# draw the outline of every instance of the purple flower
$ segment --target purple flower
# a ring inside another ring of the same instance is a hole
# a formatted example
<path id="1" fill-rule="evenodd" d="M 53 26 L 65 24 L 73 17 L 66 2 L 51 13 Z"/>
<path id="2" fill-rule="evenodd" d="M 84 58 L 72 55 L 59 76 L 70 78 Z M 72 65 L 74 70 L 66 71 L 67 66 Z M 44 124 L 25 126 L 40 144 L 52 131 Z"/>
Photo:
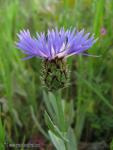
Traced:
<path id="1" fill-rule="evenodd" d="M 104 36 L 107 34 L 107 31 L 105 27 L 102 27 L 100 33 L 101 31 L 101 35 Z"/>
<path id="2" fill-rule="evenodd" d="M 85 34 L 85 33 L 84 29 L 80 31 L 78 31 L 75 29 L 64 30 L 64 28 L 61 28 L 59 31 L 56 27 L 56 29 L 48 30 L 47 34 L 43 33 L 36 33 L 36 37 L 31 37 L 29 30 L 22 30 L 18 35 L 19 40 L 16 44 L 17 48 L 21 50 L 26 54 L 29 55 L 23 59 L 28 59 L 36 56 L 47 60 L 52 60 L 56 58 L 66 58 L 73 55 L 84 54 L 84 52 L 92 46 L 96 41 L 96 39 L 94 39 L 94 35 L 90 36 L 90 33 Z M 86 53 L 85 55 L 87 55 Z"/>

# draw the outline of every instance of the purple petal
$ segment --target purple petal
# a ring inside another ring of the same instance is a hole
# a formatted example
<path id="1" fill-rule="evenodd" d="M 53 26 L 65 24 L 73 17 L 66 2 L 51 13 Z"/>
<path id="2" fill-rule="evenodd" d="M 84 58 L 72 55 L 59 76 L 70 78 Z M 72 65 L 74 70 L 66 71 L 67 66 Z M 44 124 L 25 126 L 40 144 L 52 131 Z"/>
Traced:
<path id="1" fill-rule="evenodd" d="M 55 29 L 49 30 L 48 30 L 47 34 L 43 33 L 43 32 L 39 34 L 38 32 L 36 38 L 32 38 L 30 34 L 29 30 L 26 30 L 20 31 L 20 33 L 16 35 L 18 36 L 19 40 L 16 44 L 17 48 L 24 52 L 24 53 L 28 55 L 29 56 L 24 59 L 28 59 L 37 56 L 45 59 L 49 59 L 50 60 L 55 58 L 56 57 L 68 57 L 72 55 L 77 55 L 82 53 L 88 49 L 93 46 L 93 44 L 98 40 L 94 39 L 94 35 L 90 36 L 90 33 L 85 34 L 84 31 L 84 29 L 80 31 L 78 31 L 75 29 L 72 30 L 71 28 L 67 30 L 64 30 L 64 28 L 61 28 L 59 31 L 56 27 Z"/>

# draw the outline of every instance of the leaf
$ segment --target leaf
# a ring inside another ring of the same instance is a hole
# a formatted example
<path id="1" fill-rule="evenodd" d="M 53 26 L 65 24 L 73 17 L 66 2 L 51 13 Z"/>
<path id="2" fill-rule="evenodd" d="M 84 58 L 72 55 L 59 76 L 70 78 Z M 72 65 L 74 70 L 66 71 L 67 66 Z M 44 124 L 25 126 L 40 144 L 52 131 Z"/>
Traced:
<path id="1" fill-rule="evenodd" d="M 67 142 L 68 148 L 68 150 L 77 150 L 77 141 L 75 137 L 74 132 L 70 127 L 68 130 L 67 137 L 69 140 L 68 144 Z"/>
<path id="2" fill-rule="evenodd" d="M 18 112 L 14 109 L 13 108 L 12 113 L 13 113 L 15 122 L 21 127 L 22 127 L 22 123 L 19 117 Z"/>
<path id="3" fill-rule="evenodd" d="M 57 118 L 58 118 L 58 111 L 56 99 L 54 95 L 50 92 L 49 93 L 49 100 L 53 108 Z"/>
<path id="4" fill-rule="evenodd" d="M 50 136 L 52 142 L 56 148 L 58 150 L 66 150 L 63 140 L 58 137 L 52 132 L 49 130 L 48 132 Z"/>
<path id="5" fill-rule="evenodd" d="M 30 106 L 31 116 L 35 124 L 41 133 L 48 139 L 49 139 L 48 136 L 44 130 L 41 126 L 36 117 L 32 106 Z"/>
<path id="6" fill-rule="evenodd" d="M 54 114 L 53 110 L 49 101 L 48 94 L 47 96 L 46 92 L 43 92 L 43 99 L 49 113 L 52 117 L 53 118 L 54 118 Z"/>
<path id="7" fill-rule="evenodd" d="M 68 139 L 66 139 L 65 134 L 67 133 L 62 133 L 58 128 L 56 125 L 55 126 L 51 119 L 47 113 L 46 111 L 45 113 L 45 120 L 47 125 L 50 131 L 51 130 L 53 133 L 54 131 L 54 134 L 66 142 L 68 142 Z"/>
<path id="8" fill-rule="evenodd" d="M 2 124 L 1 118 L 0 120 L 0 150 L 5 150 L 4 144 L 5 140 L 5 130 Z"/>
<path id="9" fill-rule="evenodd" d="M 66 126 L 67 130 L 68 128 L 72 123 L 73 122 L 75 113 L 74 108 L 74 101 L 73 100 L 67 101 L 63 100 L 62 102 L 63 102 L 64 113 L 66 122 Z"/>
<path id="10" fill-rule="evenodd" d="M 53 93 L 49 92 L 49 96 L 47 98 L 47 94 L 45 92 L 43 93 L 44 97 L 44 101 L 46 105 L 48 112 L 52 119 L 55 124 L 64 132 L 66 131 L 66 125 L 64 115 L 62 100 L 60 96 L 59 97 L 59 93 L 56 93 L 56 94 L 54 97 Z"/>
<path id="11" fill-rule="evenodd" d="M 110 150 L 113 150 L 113 138 L 112 141 L 110 143 Z"/>

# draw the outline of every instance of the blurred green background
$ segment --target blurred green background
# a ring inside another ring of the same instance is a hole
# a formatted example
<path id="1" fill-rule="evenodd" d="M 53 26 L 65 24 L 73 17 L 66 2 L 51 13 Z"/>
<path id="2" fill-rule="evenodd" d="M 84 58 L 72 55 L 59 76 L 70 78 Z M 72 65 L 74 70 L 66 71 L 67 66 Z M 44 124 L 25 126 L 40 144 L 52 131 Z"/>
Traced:
<path id="1" fill-rule="evenodd" d="M 2 110 L 1 117 L 5 125 L 6 133 L 8 141 L 15 143 L 25 143 L 31 140 L 46 143 L 46 148 L 51 149 L 49 143 L 46 138 L 45 132 L 43 130 L 47 131 L 47 128 L 44 122 L 43 115 L 45 108 L 43 100 L 43 94 L 42 92 L 43 88 L 41 85 L 40 76 L 41 60 L 35 58 L 25 61 L 20 60 L 25 56 L 15 48 L 15 41 L 17 41 L 17 33 L 22 29 L 29 29 L 33 36 L 37 32 L 45 31 L 46 32 L 48 28 L 63 27 L 67 29 L 71 27 L 79 30 L 83 28 L 88 32 L 95 33 L 95 37 L 99 38 L 96 44 L 88 52 L 91 54 L 102 56 L 97 58 L 81 56 L 74 56 L 68 59 L 68 64 L 71 71 L 71 81 L 69 86 L 62 90 L 62 98 L 68 103 L 73 102 L 73 107 L 74 115 L 73 120 L 71 123 L 72 127 L 77 129 L 80 140 L 88 142 L 104 141 L 109 144 L 112 144 L 113 134 L 113 0 L 28 0 L 0 0 L 0 102 L 2 105 Z M 79 115 L 76 116 L 77 112 Z"/>

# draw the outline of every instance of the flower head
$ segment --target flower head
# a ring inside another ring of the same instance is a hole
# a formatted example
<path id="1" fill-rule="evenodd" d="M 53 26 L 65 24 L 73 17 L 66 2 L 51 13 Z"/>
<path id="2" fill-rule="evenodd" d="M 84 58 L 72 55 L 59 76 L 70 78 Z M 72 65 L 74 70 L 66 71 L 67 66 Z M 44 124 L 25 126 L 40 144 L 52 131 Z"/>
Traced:
<path id="1" fill-rule="evenodd" d="M 90 36 L 90 33 L 85 34 L 84 30 L 78 31 L 76 29 L 70 30 L 72 29 L 66 30 L 63 29 L 65 28 L 61 28 L 59 31 L 56 27 L 56 29 L 48 30 L 48 31 L 45 35 L 45 33 L 36 34 L 36 37 L 31 37 L 29 30 L 24 31 L 26 30 L 20 31 L 20 33 L 18 35 L 19 40 L 16 44 L 17 48 L 18 48 L 28 55 L 25 59 L 28 59 L 34 57 L 39 57 L 43 59 L 42 71 L 40 72 L 42 73 L 41 77 L 43 80 L 44 85 L 45 85 L 51 90 L 56 90 L 65 87 L 65 86 L 68 82 L 69 72 L 67 68 L 66 63 L 64 58 L 66 58 L 73 55 L 77 55 L 83 53 L 81 54 L 88 55 L 84 53 L 84 52 L 92 46 L 96 41 L 94 38 L 94 35 Z"/>
<path id="2" fill-rule="evenodd" d="M 77 55 L 81 53 L 83 53 L 93 45 L 96 41 L 94 38 L 94 35 L 90 36 L 90 33 L 85 34 L 84 29 L 80 31 L 74 30 L 76 29 L 71 30 L 71 29 L 65 31 L 62 27 L 59 31 L 56 27 L 56 29 L 48 30 L 47 34 L 43 33 L 37 34 L 36 37 L 31 37 L 29 30 L 25 31 L 26 30 L 20 31 L 20 33 L 18 35 L 19 40 L 16 44 L 17 48 L 21 50 L 26 54 L 28 55 L 28 57 L 24 59 L 28 59 L 36 56 L 41 58 L 51 60 L 57 58 L 55 57 L 62 58 L 66 58 L 72 55 Z"/>

